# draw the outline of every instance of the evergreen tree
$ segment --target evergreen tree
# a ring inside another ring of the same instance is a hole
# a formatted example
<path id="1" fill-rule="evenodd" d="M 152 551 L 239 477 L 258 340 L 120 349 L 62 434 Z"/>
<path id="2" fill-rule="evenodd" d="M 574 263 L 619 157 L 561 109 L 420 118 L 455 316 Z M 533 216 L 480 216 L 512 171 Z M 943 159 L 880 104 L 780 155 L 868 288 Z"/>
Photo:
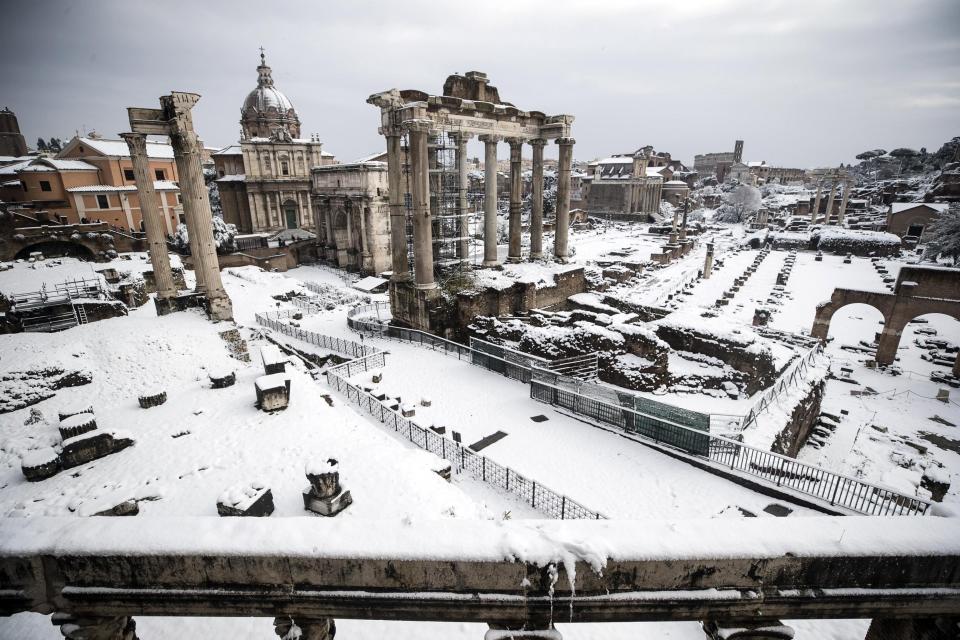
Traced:
<path id="1" fill-rule="evenodd" d="M 935 249 L 939 255 L 951 258 L 955 266 L 960 260 L 960 207 L 954 205 L 947 211 L 942 213 L 929 227 L 931 238 L 929 245 Z"/>
<path id="2" fill-rule="evenodd" d="M 48 149 L 47 144 L 41 136 L 37 141 L 37 150 L 42 152 L 46 152 Z"/>

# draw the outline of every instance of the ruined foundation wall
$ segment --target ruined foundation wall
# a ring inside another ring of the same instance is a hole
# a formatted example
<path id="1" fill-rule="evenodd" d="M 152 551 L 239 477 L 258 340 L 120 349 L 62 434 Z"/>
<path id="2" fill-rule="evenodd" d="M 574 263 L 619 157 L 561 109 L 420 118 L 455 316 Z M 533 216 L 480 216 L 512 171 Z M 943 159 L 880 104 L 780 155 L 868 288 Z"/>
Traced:
<path id="1" fill-rule="evenodd" d="M 795 457 L 807 440 L 820 413 L 826 382 L 824 378 L 810 386 L 808 393 L 801 398 L 794 408 L 790 416 L 790 420 L 777 436 L 771 448 L 773 452 Z"/>

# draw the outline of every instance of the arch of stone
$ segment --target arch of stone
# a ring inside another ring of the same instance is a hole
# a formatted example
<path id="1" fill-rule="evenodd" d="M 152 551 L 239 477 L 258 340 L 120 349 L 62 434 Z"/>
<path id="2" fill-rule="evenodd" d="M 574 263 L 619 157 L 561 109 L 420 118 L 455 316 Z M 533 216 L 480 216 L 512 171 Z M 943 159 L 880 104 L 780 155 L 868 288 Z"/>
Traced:
<path id="1" fill-rule="evenodd" d="M 485 145 L 484 266 L 497 266 L 497 143 L 504 140 L 510 147 L 509 262 L 521 262 L 521 215 L 522 205 L 521 150 L 525 143 L 533 147 L 532 205 L 530 227 L 530 260 L 542 258 L 543 210 L 543 149 L 548 140 L 554 139 L 559 147 L 559 154 L 554 257 L 561 262 L 567 261 L 570 199 L 570 177 L 574 139 L 570 137 L 573 115 L 547 115 L 538 111 L 524 111 L 501 101 L 497 89 L 489 84 L 486 74 L 475 71 L 448 77 L 441 96 L 433 96 L 421 91 L 393 89 L 372 95 L 367 102 L 381 109 L 380 133 L 386 137 L 390 202 L 392 274 L 390 288 L 394 318 L 417 329 L 432 330 L 431 311 L 438 297 L 438 286 L 434 279 L 434 265 L 428 139 L 437 134 L 452 135 L 455 140 L 460 189 L 458 206 L 462 215 L 467 207 L 466 143 L 476 134 Z M 407 258 L 406 217 L 406 188 L 403 178 L 402 139 L 408 137 L 410 207 L 412 211 L 414 272 L 411 280 Z"/>
<path id="2" fill-rule="evenodd" d="M 164 135 L 170 138 L 178 175 L 196 281 L 195 291 L 185 297 L 203 297 L 209 316 L 215 320 L 233 320 L 232 303 L 222 284 L 212 225 L 212 213 L 201 165 L 202 144 L 193 127 L 192 109 L 201 97 L 196 93 L 173 92 L 160 98 L 161 109 L 129 107 L 128 112 L 131 132 L 120 134 L 129 147 L 151 260 L 157 287 L 156 307 L 160 315 L 192 305 L 183 301 L 173 282 L 162 219 L 159 210 L 146 149 L 146 135 Z"/>
<path id="3" fill-rule="evenodd" d="M 810 335 L 826 341 L 833 315 L 842 307 L 857 303 L 867 304 L 880 311 L 884 319 L 884 327 L 880 335 L 876 356 L 876 364 L 889 365 L 894 363 L 902 332 L 911 320 L 925 314 L 940 313 L 960 320 L 960 270 L 932 267 L 902 267 L 893 293 L 887 293 L 841 288 L 835 289 L 830 300 L 819 304 Z M 953 375 L 960 377 L 960 353 L 953 366 Z"/>

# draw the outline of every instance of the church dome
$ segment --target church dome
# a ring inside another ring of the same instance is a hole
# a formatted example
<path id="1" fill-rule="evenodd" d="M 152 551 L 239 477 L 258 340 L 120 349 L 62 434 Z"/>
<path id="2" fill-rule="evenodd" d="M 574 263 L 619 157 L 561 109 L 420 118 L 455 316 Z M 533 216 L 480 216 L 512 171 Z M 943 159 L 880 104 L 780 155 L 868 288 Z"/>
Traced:
<path id="1" fill-rule="evenodd" d="M 300 123 L 298 115 L 292 103 L 286 95 L 274 86 L 271 68 L 265 64 L 265 56 L 261 48 L 261 63 L 258 67 L 258 86 L 246 96 L 241 112 L 241 124 L 244 138 L 261 137 L 268 138 L 276 135 L 276 129 L 283 129 L 293 138 L 298 138 L 300 134 Z"/>

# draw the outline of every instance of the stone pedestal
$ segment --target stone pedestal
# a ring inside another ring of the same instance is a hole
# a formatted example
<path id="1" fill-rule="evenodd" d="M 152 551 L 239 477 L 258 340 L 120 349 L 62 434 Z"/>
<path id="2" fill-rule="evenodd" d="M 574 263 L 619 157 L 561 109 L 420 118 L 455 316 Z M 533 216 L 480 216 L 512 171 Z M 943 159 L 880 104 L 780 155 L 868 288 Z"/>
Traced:
<path id="1" fill-rule="evenodd" d="M 94 431 L 71 438 L 63 441 L 60 457 L 60 464 L 63 469 L 67 469 L 78 466 L 121 450 L 134 444 L 134 439 L 122 437 L 106 432 Z"/>
<path id="2" fill-rule="evenodd" d="M 59 431 L 62 439 L 66 440 L 90 431 L 97 430 L 97 424 L 93 413 L 79 413 L 60 420 Z"/>
<path id="3" fill-rule="evenodd" d="M 257 405 L 262 411 L 269 412 L 285 409 L 289 405 L 290 391 L 290 379 L 283 373 L 276 373 L 258 377 L 255 382 Z"/>
<path id="4" fill-rule="evenodd" d="M 417 289 L 411 281 L 391 280 L 389 287 L 393 320 L 398 323 L 419 330 L 431 332 L 438 328 L 439 322 L 439 289 Z"/>
<path id="5" fill-rule="evenodd" d="M 157 391 L 150 391 L 138 396 L 138 403 L 141 408 L 149 408 L 162 405 L 167 401 L 167 395 L 165 391 L 159 390 Z"/>
<path id="6" fill-rule="evenodd" d="M 330 618 L 310 619 L 283 617 L 275 617 L 274 622 L 274 631 L 283 640 L 333 640 L 336 634 L 336 627 L 334 619 Z"/>
<path id="7" fill-rule="evenodd" d="M 55 626 L 59 626 L 62 635 L 68 640 L 137 640 L 136 625 L 133 618 L 125 616 L 108 617 L 92 616 L 75 616 L 70 614 L 56 613 L 51 616 L 51 623 Z"/>
<path id="8" fill-rule="evenodd" d="M 306 475 L 311 485 L 303 493 L 304 505 L 305 509 L 324 516 L 334 516 L 352 504 L 352 497 L 349 491 L 341 486 L 339 478 L 339 469 L 337 460 L 331 458 L 317 463 L 307 464 Z"/>
<path id="9" fill-rule="evenodd" d="M 710 621 L 703 622 L 704 631 L 708 640 L 793 640 L 794 632 L 792 628 L 785 625 L 778 620 L 718 621 Z"/>
<path id="10" fill-rule="evenodd" d="M 218 514 L 223 517 L 234 516 L 257 517 L 265 517 L 271 515 L 274 510 L 274 504 L 271 490 L 260 483 L 248 483 L 234 486 L 228 489 L 218 498 L 217 505 Z"/>

